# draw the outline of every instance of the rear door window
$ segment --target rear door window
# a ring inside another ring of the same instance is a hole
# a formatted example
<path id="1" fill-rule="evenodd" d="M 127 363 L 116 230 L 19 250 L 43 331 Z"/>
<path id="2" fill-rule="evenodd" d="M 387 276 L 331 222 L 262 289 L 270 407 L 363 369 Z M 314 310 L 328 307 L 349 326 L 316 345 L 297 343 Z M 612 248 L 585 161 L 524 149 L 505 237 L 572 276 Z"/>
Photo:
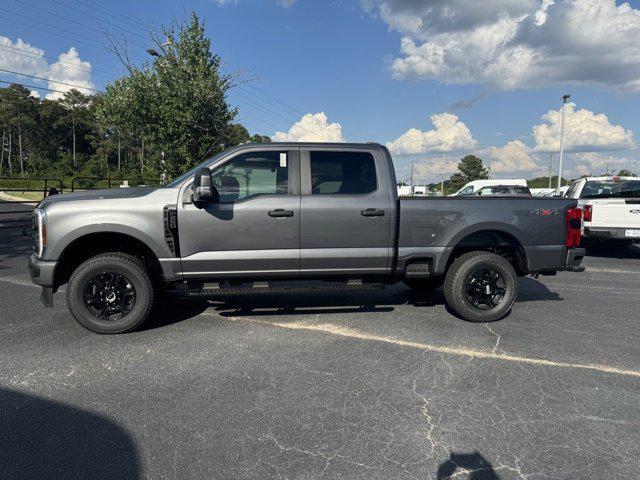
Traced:
<path id="1" fill-rule="evenodd" d="M 372 154 L 364 152 L 351 152 L 311 151 L 310 156 L 312 195 L 362 195 L 377 191 L 377 181 L 374 158 Z"/>
<path id="2" fill-rule="evenodd" d="M 607 198 L 640 198 L 640 180 L 600 180 L 596 181 L 587 181 L 579 197 L 584 199 Z"/>

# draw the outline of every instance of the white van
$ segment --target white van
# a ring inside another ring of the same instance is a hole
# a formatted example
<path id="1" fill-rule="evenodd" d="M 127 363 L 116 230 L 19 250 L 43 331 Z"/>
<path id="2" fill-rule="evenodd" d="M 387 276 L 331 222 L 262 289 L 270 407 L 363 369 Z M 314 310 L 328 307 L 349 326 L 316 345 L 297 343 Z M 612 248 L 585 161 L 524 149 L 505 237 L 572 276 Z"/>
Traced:
<path id="1" fill-rule="evenodd" d="M 524 179 L 485 179 L 483 180 L 475 180 L 468 183 L 455 193 L 449 196 L 474 195 L 484 187 L 501 185 L 516 186 L 522 186 L 527 187 L 527 181 Z"/>

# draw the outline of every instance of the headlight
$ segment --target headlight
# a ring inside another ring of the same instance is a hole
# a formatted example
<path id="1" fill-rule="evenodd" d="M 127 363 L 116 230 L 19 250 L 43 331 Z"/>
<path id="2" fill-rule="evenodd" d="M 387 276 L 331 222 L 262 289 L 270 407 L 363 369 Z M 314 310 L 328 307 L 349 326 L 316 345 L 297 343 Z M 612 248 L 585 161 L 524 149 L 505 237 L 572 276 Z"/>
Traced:
<path id="1" fill-rule="evenodd" d="M 42 255 L 46 246 L 46 215 L 44 210 L 39 209 L 35 209 L 33 216 L 33 247 L 34 251 L 40 259 Z"/>

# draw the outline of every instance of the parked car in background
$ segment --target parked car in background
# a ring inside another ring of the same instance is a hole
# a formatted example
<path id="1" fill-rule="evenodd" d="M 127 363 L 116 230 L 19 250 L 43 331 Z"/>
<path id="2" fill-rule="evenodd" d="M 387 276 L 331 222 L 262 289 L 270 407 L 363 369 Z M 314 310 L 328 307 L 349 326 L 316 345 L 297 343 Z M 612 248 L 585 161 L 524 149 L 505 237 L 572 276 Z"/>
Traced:
<path id="1" fill-rule="evenodd" d="M 556 188 L 530 188 L 530 191 L 533 197 L 552 197 L 556 196 Z M 560 196 L 565 197 L 566 193 L 570 186 L 562 186 L 560 189 Z"/>
<path id="2" fill-rule="evenodd" d="M 528 187 L 524 186 L 512 185 L 497 185 L 491 186 L 484 187 L 476 193 L 476 195 L 483 196 L 524 196 L 531 197 L 532 195 Z"/>
<path id="3" fill-rule="evenodd" d="M 583 209 L 583 222 L 582 233 L 584 237 L 610 243 L 625 244 L 640 242 L 640 178 L 632 177 L 604 176 L 606 177 L 589 177 L 576 180 L 570 187 L 565 196 L 569 198 L 578 199 L 579 206 Z"/>
<path id="4" fill-rule="evenodd" d="M 449 196 L 476 195 L 482 188 L 490 186 L 508 185 L 528 187 L 527 181 L 524 179 L 485 179 L 483 180 L 475 180 L 468 183 L 456 192 Z"/>
<path id="5" fill-rule="evenodd" d="M 429 194 L 429 190 L 428 186 L 424 185 L 406 185 L 403 183 L 398 183 L 397 188 L 398 196 L 401 197 L 422 196 L 426 196 Z"/>

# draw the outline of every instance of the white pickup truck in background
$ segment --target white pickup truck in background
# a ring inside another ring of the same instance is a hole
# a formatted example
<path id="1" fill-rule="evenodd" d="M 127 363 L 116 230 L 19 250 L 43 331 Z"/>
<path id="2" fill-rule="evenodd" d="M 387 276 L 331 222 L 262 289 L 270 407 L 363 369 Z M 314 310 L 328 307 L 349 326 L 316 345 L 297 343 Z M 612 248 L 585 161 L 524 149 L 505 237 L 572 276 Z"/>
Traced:
<path id="1" fill-rule="evenodd" d="M 578 205 L 583 211 L 583 237 L 611 243 L 628 244 L 640 241 L 640 178 L 630 177 L 607 176 L 605 177 L 588 177 L 577 180 L 572 184 L 565 196 L 569 198 L 578 199 Z"/>

